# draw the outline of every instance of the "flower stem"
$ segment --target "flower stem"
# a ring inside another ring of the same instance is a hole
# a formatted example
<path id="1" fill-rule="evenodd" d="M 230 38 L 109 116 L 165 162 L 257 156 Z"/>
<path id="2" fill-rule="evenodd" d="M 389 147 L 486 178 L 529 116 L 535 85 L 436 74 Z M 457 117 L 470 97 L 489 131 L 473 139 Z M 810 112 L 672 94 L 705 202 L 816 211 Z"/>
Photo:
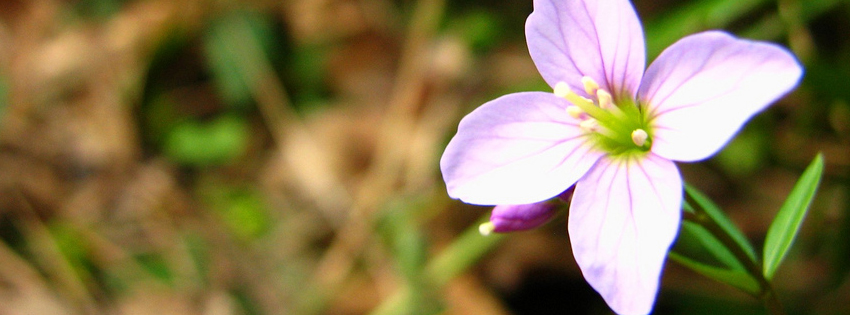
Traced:
<path id="1" fill-rule="evenodd" d="M 785 313 L 784 309 L 783 309 L 781 304 L 771 286 L 768 283 L 768 289 L 763 293 L 762 298 L 764 304 L 769 314 L 774 315 L 784 315 Z"/>
<path id="2" fill-rule="evenodd" d="M 762 301 L 769 314 L 774 315 L 786 315 L 769 280 L 765 278 L 762 272 L 761 263 L 750 258 L 745 249 L 740 246 L 728 232 L 724 229 L 709 215 L 701 208 L 695 207 L 693 213 L 689 212 L 683 212 L 684 219 L 700 225 L 707 230 L 721 242 L 735 257 L 744 267 L 749 274 L 757 281 L 761 292 L 756 297 Z"/>
<path id="3" fill-rule="evenodd" d="M 452 243 L 428 263 L 424 271 L 425 281 L 437 288 L 441 288 L 447 285 L 453 279 L 467 270 L 493 249 L 498 246 L 505 237 L 504 235 L 495 233 L 488 236 L 482 236 L 478 229 L 479 224 L 473 224 Z M 408 314 L 419 307 L 415 298 L 414 287 L 403 287 L 385 300 L 372 311 L 369 315 L 385 315 Z M 491 217 L 489 213 L 481 217 L 478 222 L 482 223 Z"/>

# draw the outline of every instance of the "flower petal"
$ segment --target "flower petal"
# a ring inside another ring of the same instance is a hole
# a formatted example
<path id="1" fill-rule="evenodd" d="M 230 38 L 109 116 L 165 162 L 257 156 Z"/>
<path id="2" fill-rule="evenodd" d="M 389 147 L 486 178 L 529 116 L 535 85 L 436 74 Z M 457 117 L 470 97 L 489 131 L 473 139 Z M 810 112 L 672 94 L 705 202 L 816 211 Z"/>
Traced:
<path id="1" fill-rule="evenodd" d="M 793 56 L 786 50 L 773 44 L 737 39 L 723 32 L 711 31 L 685 37 L 668 48 L 648 68 L 639 91 L 639 98 L 643 104 L 647 104 L 654 127 L 652 151 L 660 156 L 679 161 L 694 161 L 706 158 L 717 152 L 742 126 L 751 117 L 796 86 L 802 74 L 802 68 Z"/>
<path id="2" fill-rule="evenodd" d="M 457 133 L 447 146 L 440 163 L 444 179 L 450 196 L 471 204 L 492 205 L 529 204 L 549 199 L 559 194 L 575 183 L 598 160 L 602 153 L 591 149 L 578 125 L 579 121 L 566 113 L 567 101 L 550 93 L 527 92 L 506 95 L 483 105 L 468 115 L 460 122 Z"/>
<path id="3" fill-rule="evenodd" d="M 571 244 L 575 258 L 585 278 L 600 294 L 612 309 L 619 314 L 646 314 L 651 311 L 658 289 L 662 269 L 666 255 L 678 231 L 681 216 L 682 182 L 677 167 L 670 161 L 650 153 L 646 157 L 614 160 L 603 158 L 577 183 L 569 212 L 568 225 Z"/>
<path id="4" fill-rule="evenodd" d="M 645 51 L 643 31 L 635 11 L 630 2 L 626 0 L 575 0 L 567 1 L 545 0 L 534 0 L 534 10 L 526 22 L 526 35 L 530 54 L 544 80 L 552 87 L 559 82 L 567 82 L 577 93 L 584 93 L 581 76 L 588 76 L 597 81 L 602 88 L 613 94 L 616 100 L 625 98 L 634 99 L 645 65 Z"/>

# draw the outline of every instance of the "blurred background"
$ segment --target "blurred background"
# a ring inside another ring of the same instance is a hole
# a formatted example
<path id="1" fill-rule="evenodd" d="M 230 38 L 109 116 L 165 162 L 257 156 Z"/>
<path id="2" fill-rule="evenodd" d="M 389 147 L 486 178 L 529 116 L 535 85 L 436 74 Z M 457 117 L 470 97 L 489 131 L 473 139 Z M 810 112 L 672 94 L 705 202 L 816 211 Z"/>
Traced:
<path id="1" fill-rule="evenodd" d="M 570 251 L 565 213 L 540 229 L 503 236 L 480 237 L 476 228 L 491 210 L 448 199 L 437 162 L 461 117 L 486 101 L 514 91 L 549 91 L 529 58 L 524 39 L 524 21 L 532 9 L 532 0 L 327 0 L 239 1 L 217 0 L 0 0 L 0 314 L 565 314 L 610 314 L 610 310 L 582 278 Z M 850 314 L 850 108 L 850 1 L 837 0 L 636 0 L 634 4 L 645 26 L 649 61 L 675 40 L 697 31 L 720 28 L 744 37 L 777 42 L 792 49 L 807 69 L 801 86 L 754 119 L 718 156 L 700 163 L 680 164 L 685 180 L 713 197 L 758 248 L 772 219 L 804 167 L 821 151 L 827 163 L 824 181 L 789 257 L 777 273 L 775 287 L 789 314 Z M 657 314 L 761 314 L 760 301 L 668 261 L 656 309 Z"/>

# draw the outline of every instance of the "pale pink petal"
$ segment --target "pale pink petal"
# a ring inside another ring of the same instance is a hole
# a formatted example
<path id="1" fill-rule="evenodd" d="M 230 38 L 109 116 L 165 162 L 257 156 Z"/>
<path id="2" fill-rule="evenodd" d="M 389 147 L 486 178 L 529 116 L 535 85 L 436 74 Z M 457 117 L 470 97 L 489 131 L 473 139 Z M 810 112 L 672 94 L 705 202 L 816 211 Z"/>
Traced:
<path id="1" fill-rule="evenodd" d="M 566 112 L 567 101 L 550 93 L 527 92 L 507 95 L 486 103 L 468 115 L 460 122 L 457 133 L 447 146 L 440 163 L 443 176 L 450 196 L 471 204 L 487 205 L 528 204 L 549 199 L 558 195 L 575 183 L 598 160 L 602 153 L 592 149 L 586 142 L 586 138 L 578 126 L 578 121 Z"/>
<path id="2" fill-rule="evenodd" d="M 638 157 L 614 159 L 603 158 L 577 183 L 569 212 L 568 227 L 574 256 L 585 278 L 617 314 L 646 314 L 651 311 L 658 289 L 662 269 L 666 255 L 677 233 L 680 222 L 682 195 L 682 181 L 677 168 L 673 162 L 650 153 L 644 157 Z"/>
<path id="3" fill-rule="evenodd" d="M 802 73 L 802 68 L 794 57 L 786 50 L 774 44 L 737 39 L 725 33 L 712 31 L 685 37 L 668 48 L 648 68 L 641 86 L 638 97 L 650 112 L 653 128 L 652 151 L 660 156 L 679 161 L 694 161 L 706 158 L 717 152 L 742 126 L 746 121 L 797 85 Z"/>
<path id="4" fill-rule="evenodd" d="M 567 82 L 576 92 L 583 93 L 582 76 L 588 76 L 595 80 L 618 99 L 626 98 L 633 99 L 640 81 L 645 65 L 645 52 L 644 39 L 641 25 L 634 9 L 628 0 L 534 0 L 534 10 L 527 20 L 526 27 L 526 36 L 530 54 L 544 80 L 553 87 L 559 82 Z"/>

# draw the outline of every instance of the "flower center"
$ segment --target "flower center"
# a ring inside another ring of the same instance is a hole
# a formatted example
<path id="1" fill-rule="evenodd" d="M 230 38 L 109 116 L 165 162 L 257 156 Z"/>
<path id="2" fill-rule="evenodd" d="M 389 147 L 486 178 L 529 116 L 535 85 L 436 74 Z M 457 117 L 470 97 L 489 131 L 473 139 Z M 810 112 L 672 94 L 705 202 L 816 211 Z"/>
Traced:
<path id="1" fill-rule="evenodd" d="M 573 92 L 565 82 L 559 82 L 554 89 L 554 94 L 567 100 L 572 104 L 565 109 L 573 117 L 581 120 L 579 125 L 593 144 L 606 151 L 611 155 L 618 155 L 644 153 L 650 150 L 652 142 L 651 128 L 649 128 L 648 120 L 637 105 L 628 100 L 621 100 L 620 104 L 615 104 L 613 96 L 607 91 L 601 88 L 592 78 L 585 76 L 582 80 L 585 91 L 590 98 L 586 98 Z"/>

